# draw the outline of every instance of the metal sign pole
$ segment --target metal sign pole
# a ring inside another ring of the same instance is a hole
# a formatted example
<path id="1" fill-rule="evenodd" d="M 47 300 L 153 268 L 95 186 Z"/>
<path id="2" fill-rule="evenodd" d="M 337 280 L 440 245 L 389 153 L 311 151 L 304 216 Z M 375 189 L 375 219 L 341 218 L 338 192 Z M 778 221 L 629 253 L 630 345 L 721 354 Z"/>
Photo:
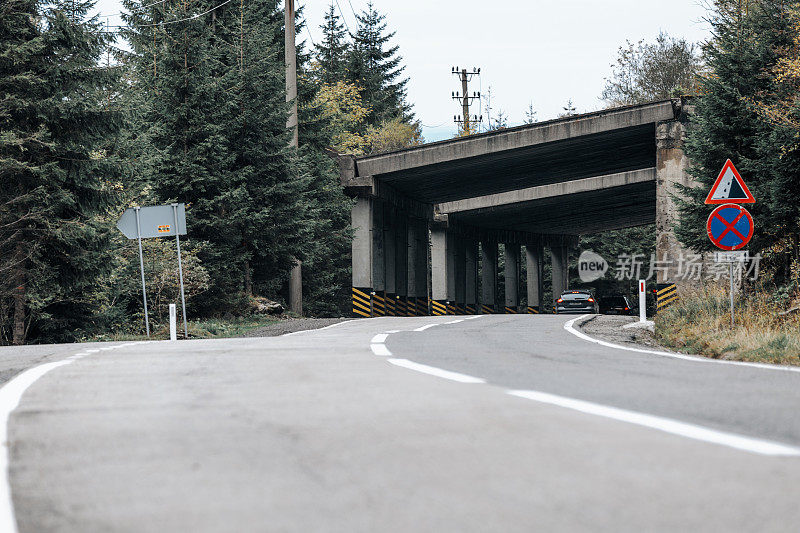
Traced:
<path id="1" fill-rule="evenodd" d="M 137 231 L 138 246 L 139 252 L 141 277 L 143 292 L 143 300 L 145 317 L 145 321 L 147 337 L 149 338 L 150 334 L 148 310 L 146 292 L 145 275 L 144 271 L 143 256 L 140 221 L 139 216 L 140 207 L 135 207 L 134 210 L 135 210 Z"/>
<path id="2" fill-rule="evenodd" d="M 184 324 L 185 338 L 188 339 L 188 324 L 186 315 L 186 311 L 182 265 L 180 245 L 179 234 L 178 217 L 177 210 L 178 206 L 177 202 L 172 204 L 174 219 L 177 251 L 179 276 L 183 319 Z"/>
<path id="3" fill-rule="evenodd" d="M 732 261 L 730 264 L 730 296 L 731 318 L 731 324 L 732 330 L 735 326 L 734 307 L 734 264 Z"/>

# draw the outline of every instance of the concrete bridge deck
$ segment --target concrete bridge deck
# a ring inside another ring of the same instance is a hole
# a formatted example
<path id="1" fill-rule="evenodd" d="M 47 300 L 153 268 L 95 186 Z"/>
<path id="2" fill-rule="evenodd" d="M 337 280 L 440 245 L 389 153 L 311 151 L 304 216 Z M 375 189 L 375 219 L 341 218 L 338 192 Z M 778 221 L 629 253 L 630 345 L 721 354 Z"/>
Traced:
<path id="1" fill-rule="evenodd" d="M 544 247 L 550 248 L 555 273 L 553 291 L 558 293 L 567 287 L 567 267 L 569 248 L 579 235 L 654 223 L 658 224 L 658 255 L 674 253 L 680 248 L 671 231 L 675 210 L 672 198 L 678 184 L 691 184 L 685 170 L 688 165 L 682 146 L 689 104 L 684 98 L 596 112 L 424 145 L 391 153 L 341 158 L 342 185 L 358 202 L 352 213 L 356 237 L 353 248 L 353 286 L 385 300 L 388 293 L 394 301 L 402 292 L 410 296 L 409 279 L 417 298 L 430 298 L 449 310 L 447 302 L 456 301 L 455 309 L 482 306 L 494 311 L 519 311 L 519 274 L 512 269 L 521 262 L 520 244 L 526 246 L 526 260 L 540 273 Z M 498 242 L 505 244 L 506 262 L 506 302 L 493 301 L 497 275 L 491 272 Z M 540 280 L 528 278 L 528 308 L 532 311 L 542 309 Z M 485 265 L 480 277 L 471 271 L 479 262 Z M 480 299 L 472 285 L 483 285 Z M 413 256 L 418 265 L 408 265 L 407 258 Z M 479 241 L 481 261 L 477 261 Z"/>

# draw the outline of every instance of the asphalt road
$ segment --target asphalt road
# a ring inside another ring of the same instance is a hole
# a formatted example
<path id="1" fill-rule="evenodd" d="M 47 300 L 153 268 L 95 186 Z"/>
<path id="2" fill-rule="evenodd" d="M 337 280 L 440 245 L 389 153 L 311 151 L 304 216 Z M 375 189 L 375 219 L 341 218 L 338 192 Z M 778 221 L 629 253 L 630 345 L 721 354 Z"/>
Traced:
<path id="1" fill-rule="evenodd" d="M 325 329 L 276 338 L 162 342 L 99 351 L 52 370 L 29 386 L 9 420 L 10 483 L 19 531 L 654 531 L 795 531 L 800 520 L 800 457 L 767 455 L 623 421 L 565 406 L 509 395 L 510 390 L 536 391 L 616 412 L 655 415 L 718 431 L 800 447 L 800 373 L 680 360 L 592 345 L 564 331 L 562 316 L 494 316 L 452 323 L 455 317 L 391 318 L 355 321 Z M 2 349 L 0 359 L 14 356 L 13 349 Z"/>

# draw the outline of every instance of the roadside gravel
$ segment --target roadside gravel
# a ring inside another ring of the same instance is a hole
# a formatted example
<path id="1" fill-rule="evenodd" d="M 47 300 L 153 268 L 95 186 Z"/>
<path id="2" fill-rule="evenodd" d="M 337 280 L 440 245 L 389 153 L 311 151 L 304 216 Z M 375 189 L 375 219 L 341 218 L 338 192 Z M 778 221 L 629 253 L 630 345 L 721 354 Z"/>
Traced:
<path id="1" fill-rule="evenodd" d="M 293 333 L 301 331 L 318 329 L 350 320 L 352 319 L 343 318 L 320 318 L 322 319 L 310 318 L 286 319 L 274 324 L 262 327 L 256 328 L 247 332 L 243 337 L 269 337 L 280 336 L 289 333 Z"/>
<path id="2" fill-rule="evenodd" d="M 580 329 L 586 334 L 595 338 L 609 342 L 630 346 L 670 351 L 657 342 L 653 333 L 646 329 L 634 328 L 622 329 L 625 325 L 630 324 L 638 320 L 636 317 L 611 315 L 596 315 L 578 324 Z"/>

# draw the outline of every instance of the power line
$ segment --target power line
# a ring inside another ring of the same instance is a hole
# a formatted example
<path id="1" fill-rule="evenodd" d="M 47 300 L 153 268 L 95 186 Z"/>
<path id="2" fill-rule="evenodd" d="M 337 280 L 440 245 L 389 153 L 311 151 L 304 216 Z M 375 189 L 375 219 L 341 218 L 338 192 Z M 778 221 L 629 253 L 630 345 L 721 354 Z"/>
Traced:
<path id="1" fill-rule="evenodd" d="M 345 25 L 351 38 L 354 38 L 354 36 L 350 29 L 342 10 L 338 0 L 335 0 L 337 6 L 340 12 L 340 14 Z"/>
<path id="2" fill-rule="evenodd" d="M 137 28 L 146 27 L 162 26 L 175 24 L 188 21 L 197 19 L 216 10 L 221 7 L 231 2 L 233 0 L 226 0 L 220 4 L 204 12 L 187 17 L 186 18 L 169 21 L 150 24 L 142 24 L 136 25 Z M 112 26 L 118 28 L 128 28 L 128 26 Z"/>

